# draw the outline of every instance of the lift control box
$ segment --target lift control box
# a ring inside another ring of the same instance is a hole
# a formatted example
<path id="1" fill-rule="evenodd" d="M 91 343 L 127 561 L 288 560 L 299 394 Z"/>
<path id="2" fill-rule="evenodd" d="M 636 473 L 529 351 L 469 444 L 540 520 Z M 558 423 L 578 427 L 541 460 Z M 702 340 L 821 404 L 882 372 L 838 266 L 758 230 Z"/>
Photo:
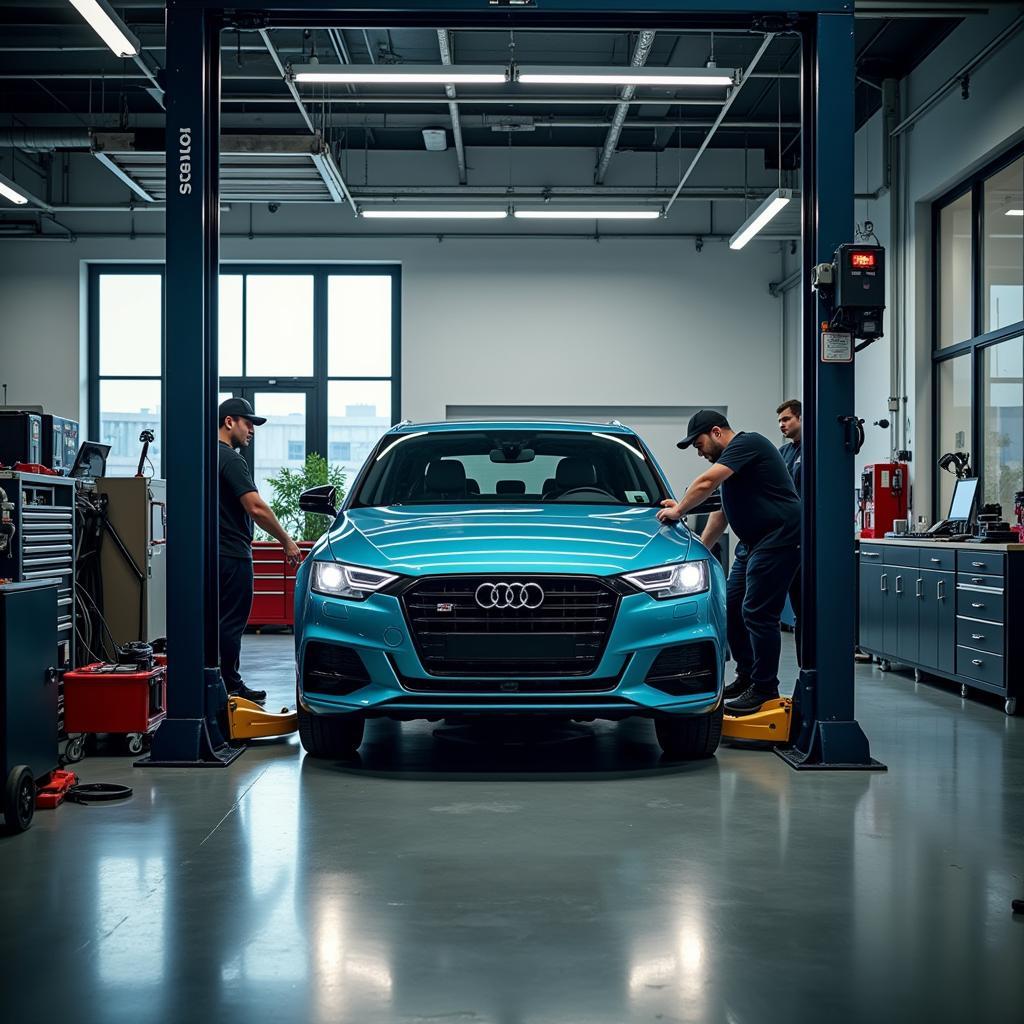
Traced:
<path id="1" fill-rule="evenodd" d="M 885 250 L 879 245 L 847 244 L 840 245 L 835 256 L 833 274 L 834 302 L 838 318 L 857 337 L 872 341 L 882 335 L 884 310 L 886 305 L 885 288 Z"/>

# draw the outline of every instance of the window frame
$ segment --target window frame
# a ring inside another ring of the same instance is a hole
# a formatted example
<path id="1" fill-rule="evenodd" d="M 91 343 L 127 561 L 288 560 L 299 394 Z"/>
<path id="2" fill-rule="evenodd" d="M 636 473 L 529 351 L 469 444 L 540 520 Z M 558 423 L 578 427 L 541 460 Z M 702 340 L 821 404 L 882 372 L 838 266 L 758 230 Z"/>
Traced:
<path id="1" fill-rule="evenodd" d="M 309 376 L 258 377 L 246 375 L 219 377 L 220 390 L 235 393 L 275 390 L 307 392 L 307 451 L 316 451 L 328 458 L 328 386 L 331 381 L 358 381 L 390 382 L 391 404 L 390 419 L 395 423 L 401 422 L 401 303 L 402 269 L 399 264 L 261 263 L 221 261 L 221 275 L 242 275 L 242 369 L 245 370 L 246 334 L 245 298 L 249 277 L 261 275 L 284 276 L 313 276 L 314 328 L 313 374 Z M 161 431 L 166 430 L 166 328 L 165 324 L 166 276 L 164 262 L 133 262 L 129 263 L 89 263 L 88 268 L 87 350 L 88 366 L 88 417 L 91 435 L 99 431 L 101 382 L 108 380 L 159 380 L 161 387 Z M 328 279 L 333 276 L 389 276 L 391 281 L 391 376 L 328 376 Z M 160 275 L 161 281 L 160 376 L 140 376 L 100 375 L 99 346 L 99 278 L 105 275 Z M 161 452 L 160 477 L 164 476 L 165 469 Z"/>
<path id="2" fill-rule="evenodd" d="M 967 354 L 970 361 L 971 377 L 971 465 L 981 482 L 982 501 L 986 501 L 984 471 L 985 454 L 982 428 L 985 383 L 983 377 L 984 349 L 1024 335 L 1024 320 L 987 332 L 982 331 L 985 313 L 984 290 L 984 182 L 1024 156 L 1024 142 L 1009 149 L 939 197 L 932 203 L 931 300 L 932 379 L 931 386 L 933 415 L 932 420 L 932 517 L 935 522 L 946 513 L 939 506 L 939 458 L 940 382 L 939 365 L 945 361 Z M 972 337 L 940 349 L 940 211 L 969 192 L 972 196 L 973 213 L 971 247 L 971 317 Z M 1004 515 L 1013 511 L 1004 509 Z"/>

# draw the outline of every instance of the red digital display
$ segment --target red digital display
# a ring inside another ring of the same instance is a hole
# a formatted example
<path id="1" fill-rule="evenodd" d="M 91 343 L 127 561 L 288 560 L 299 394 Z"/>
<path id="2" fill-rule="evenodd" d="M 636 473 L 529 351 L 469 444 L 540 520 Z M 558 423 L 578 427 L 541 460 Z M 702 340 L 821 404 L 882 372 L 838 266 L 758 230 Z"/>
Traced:
<path id="1" fill-rule="evenodd" d="M 850 255 L 850 263 L 852 268 L 864 270 L 873 270 L 876 266 L 876 254 L 872 252 L 852 252 Z"/>

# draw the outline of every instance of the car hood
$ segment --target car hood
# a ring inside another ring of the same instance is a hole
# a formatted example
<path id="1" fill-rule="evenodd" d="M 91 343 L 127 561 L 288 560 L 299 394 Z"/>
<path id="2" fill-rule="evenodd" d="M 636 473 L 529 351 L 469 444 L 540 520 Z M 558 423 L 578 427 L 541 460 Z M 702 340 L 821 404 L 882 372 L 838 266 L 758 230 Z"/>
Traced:
<path id="1" fill-rule="evenodd" d="M 329 546 L 335 560 L 412 575 L 466 572 L 565 572 L 609 575 L 683 560 L 703 549 L 685 526 L 659 524 L 654 507 L 523 505 L 500 507 L 409 506 L 353 509 L 342 513 L 329 532 Z"/>

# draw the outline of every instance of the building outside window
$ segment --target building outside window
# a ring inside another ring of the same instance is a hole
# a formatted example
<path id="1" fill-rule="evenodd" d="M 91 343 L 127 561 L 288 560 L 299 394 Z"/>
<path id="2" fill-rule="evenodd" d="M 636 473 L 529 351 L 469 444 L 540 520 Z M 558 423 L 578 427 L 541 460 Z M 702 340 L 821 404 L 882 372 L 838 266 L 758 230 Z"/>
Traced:
<path id="1" fill-rule="evenodd" d="M 1024 489 L 1024 148 L 1018 147 L 938 201 L 934 208 L 934 388 L 936 411 L 935 456 L 951 451 L 965 451 L 982 483 L 982 503 L 1000 503 L 1004 518 L 1012 518 L 1015 494 Z M 944 517 L 952 491 L 953 477 L 937 472 L 935 517 Z"/>

